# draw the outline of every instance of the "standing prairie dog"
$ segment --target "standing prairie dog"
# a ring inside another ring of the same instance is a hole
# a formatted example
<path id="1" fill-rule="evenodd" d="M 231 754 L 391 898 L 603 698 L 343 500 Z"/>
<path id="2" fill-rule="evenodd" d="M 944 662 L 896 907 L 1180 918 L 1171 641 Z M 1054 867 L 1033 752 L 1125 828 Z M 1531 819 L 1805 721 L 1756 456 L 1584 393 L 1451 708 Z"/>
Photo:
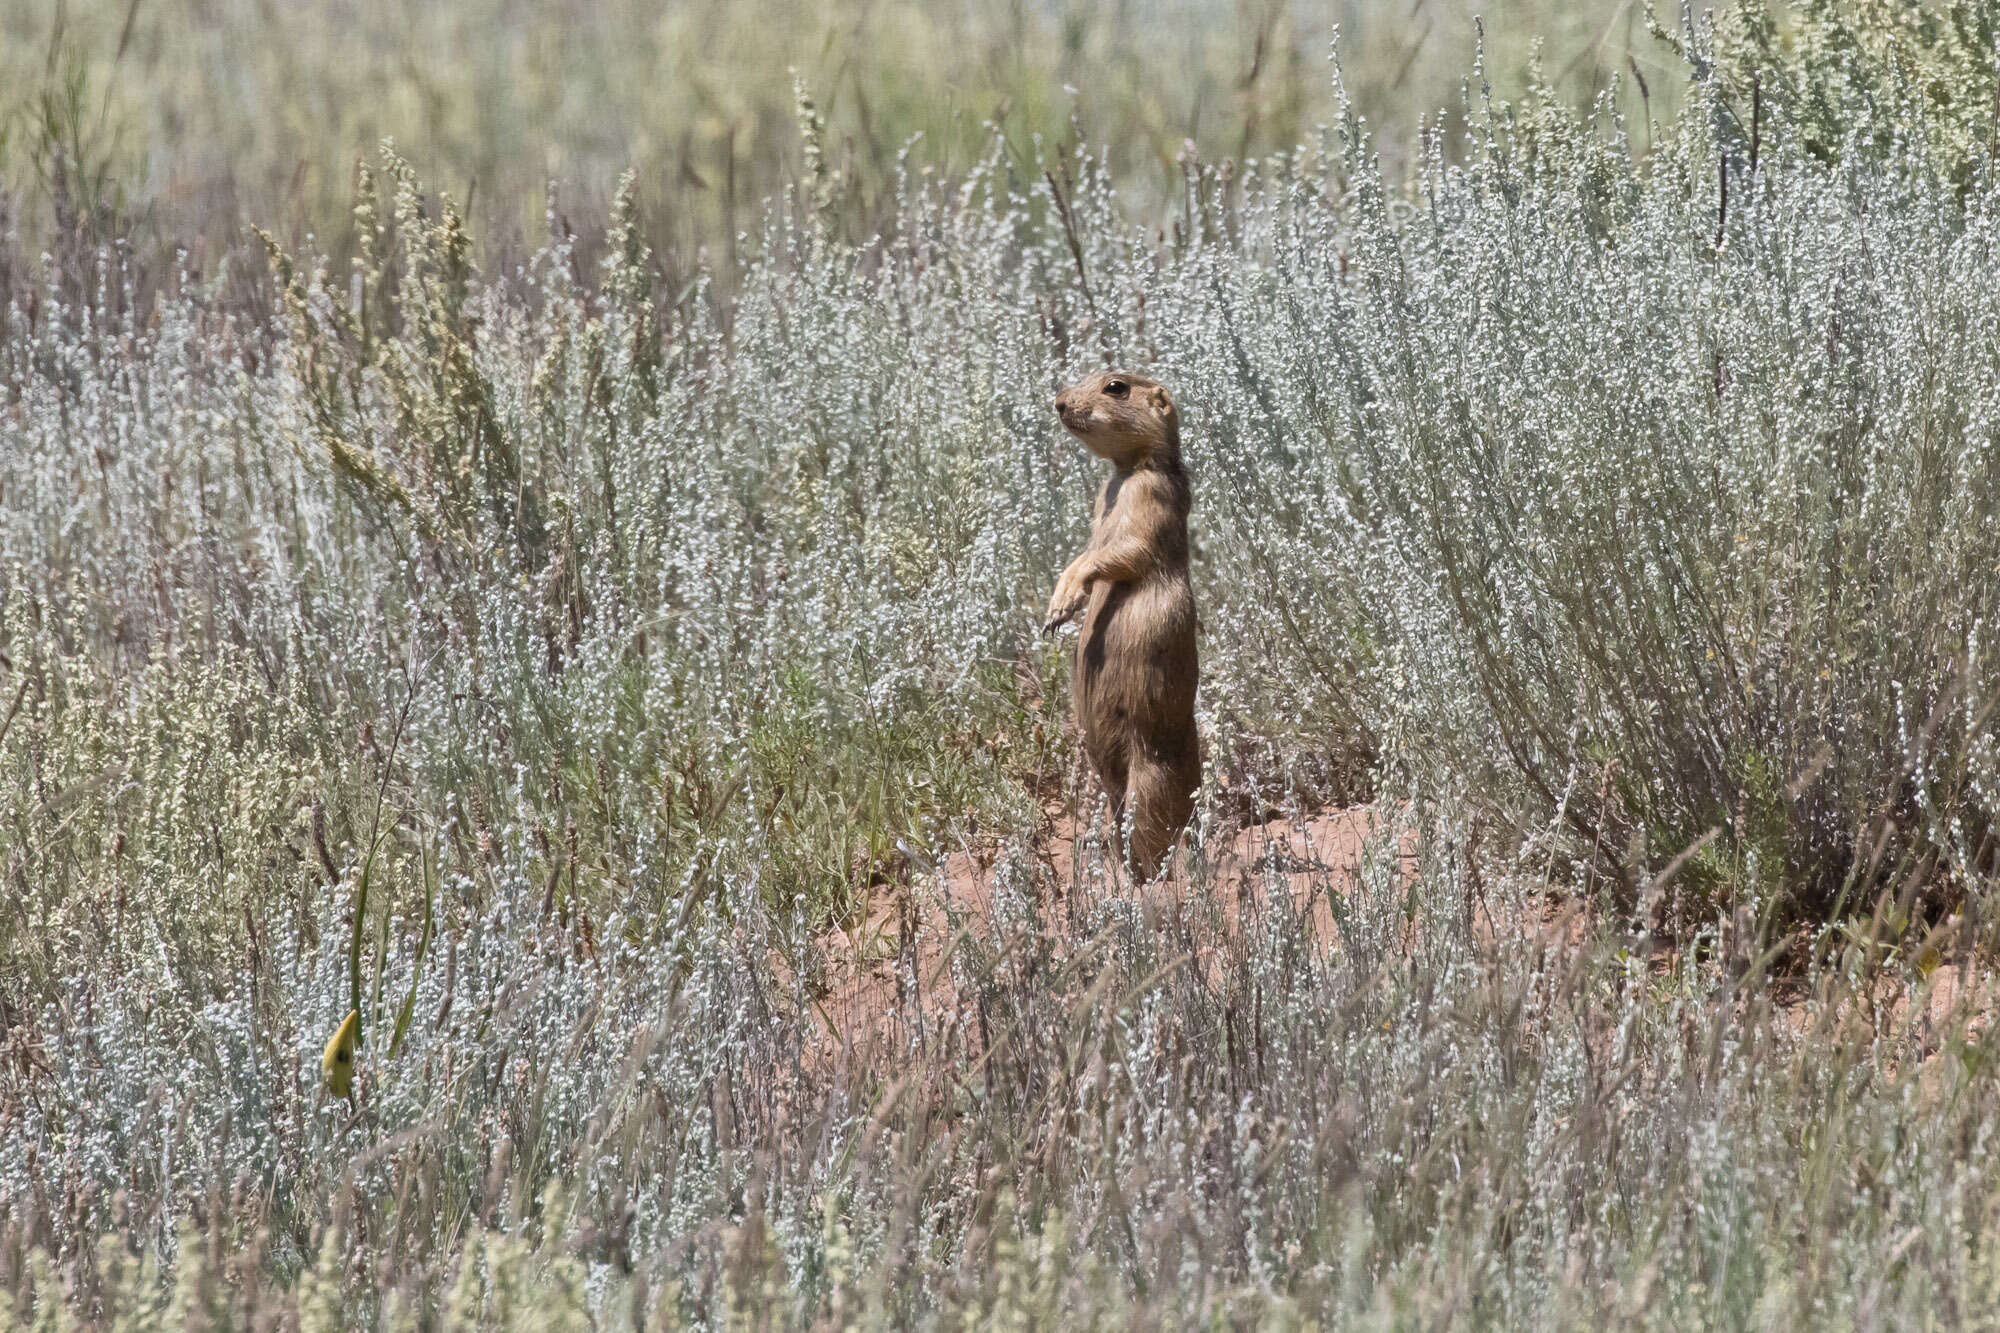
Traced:
<path id="1" fill-rule="evenodd" d="M 1083 743 L 1121 822 L 1128 793 L 1133 805 L 1128 865 L 1141 880 L 1152 878 L 1192 812 L 1201 770 L 1194 707 L 1198 675 L 1195 608 L 1189 577 L 1188 517 L 1192 494 L 1180 455 L 1177 410 L 1167 390 L 1152 379 L 1104 371 L 1058 393 L 1054 406 L 1065 428 L 1115 468 L 1097 497 L 1089 543 L 1059 576 L 1043 627 L 1046 633 L 1082 613 L 1072 680 L 1073 708 Z"/>

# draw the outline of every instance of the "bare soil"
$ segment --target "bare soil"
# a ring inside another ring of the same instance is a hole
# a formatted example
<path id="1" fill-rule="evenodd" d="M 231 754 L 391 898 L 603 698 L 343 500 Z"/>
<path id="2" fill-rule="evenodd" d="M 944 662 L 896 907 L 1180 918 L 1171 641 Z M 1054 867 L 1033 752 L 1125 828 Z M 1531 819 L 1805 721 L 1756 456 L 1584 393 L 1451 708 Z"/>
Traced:
<path id="1" fill-rule="evenodd" d="M 825 937 L 828 972 L 817 1011 L 828 1053 L 896 1040 L 912 998 L 930 1013 L 948 1012 L 958 1000 L 949 957 L 966 935 L 989 936 L 993 930 L 1001 871 L 997 849 L 990 846 L 952 853 L 910 885 L 878 883 L 870 887 L 866 911 Z M 1307 914 L 1322 948 L 1338 947 L 1334 895 L 1357 888 L 1366 845 L 1382 816 L 1371 806 L 1322 811 L 1299 820 L 1279 818 L 1235 831 L 1219 848 L 1210 848 L 1196 873 L 1202 892 L 1215 896 L 1232 924 L 1246 904 L 1261 903 L 1273 884 L 1285 883 L 1296 909 Z M 1136 890 L 1121 874 L 1108 881 L 1084 868 L 1104 866 L 1105 858 L 1077 817 L 1051 804 L 1028 849 L 1040 872 L 1032 878 L 1043 892 L 1038 915 L 1053 928 L 1070 919 L 1081 871 L 1086 874 L 1085 892 L 1135 893 L 1149 904 L 1170 911 L 1191 888 L 1186 853 L 1177 852 L 1167 873 Z"/>
<path id="2" fill-rule="evenodd" d="M 1338 903 L 1361 886 L 1364 857 L 1385 816 L 1375 806 L 1356 806 L 1252 824 L 1207 849 L 1190 882 L 1188 853 L 1177 851 L 1167 875 L 1136 889 L 1121 876 L 1105 879 L 1103 850 L 1079 818 L 1053 801 L 1028 846 L 1038 916 L 1060 949 L 1083 871 L 1085 893 L 1126 893 L 1171 918 L 1191 891 L 1210 895 L 1232 927 L 1247 905 L 1262 906 L 1273 886 L 1284 883 L 1323 951 L 1339 948 Z M 998 848 L 990 845 L 953 853 L 935 866 L 919 867 L 909 883 L 879 882 L 870 888 L 865 911 L 824 938 L 825 988 L 816 1005 L 824 1054 L 830 1061 L 865 1050 L 894 1051 L 907 1039 L 910 1015 L 952 1015 L 960 1006 L 951 958 L 968 935 L 992 939 L 1004 873 Z M 2000 1000 L 1994 979 L 1945 963 L 1924 976 L 1906 968 L 1884 968 L 1867 992 L 1817 1007 L 1797 986 L 1769 995 L 1780 1028 L 1800 1041 L 1865 1041 L 1891 1035 L 1900 1049 L 1894 1060 L 1915 1059 L 1928 1072 L 1951 1054 L 1952 1033 L 1971 1041 L 1990 1031 Z M 1475 938 L 1557 957 L 1582 946 L 1591 936 L 1590 914 L 1582 905 L 1553 892 L 1540 902 L 1501 908 L 1469 893 L 1466 911 Z M 1675 967 L 1674 951 L 1663 948 L 1648 969 L 1659 975 Z M 1401 876 L 1414 875 L 1414 846 L 1399 848 Z"/>

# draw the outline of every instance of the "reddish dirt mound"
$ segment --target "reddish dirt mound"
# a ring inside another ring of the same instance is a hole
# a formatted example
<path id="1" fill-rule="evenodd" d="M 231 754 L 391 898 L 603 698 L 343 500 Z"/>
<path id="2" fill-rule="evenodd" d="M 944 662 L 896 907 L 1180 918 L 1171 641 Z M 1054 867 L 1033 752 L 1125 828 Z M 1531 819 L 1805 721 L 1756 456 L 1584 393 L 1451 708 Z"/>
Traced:
<path id="1" fill-rule="evenodd" d="M 827 1053 L 896 1039 L 908 1001 L 915 999 L 930 1013 L 948 1010 L 957 998 L 947 961 L 965 934 L 989 935 L 995 917 L 996 857 L 991 848 L 948 855 L 921 888 L 876 884 L 862 919 L 828 933 L 828 988 L 817 1005 Z M 1340 891 L 1357 884 L 1366 843 L 1381 817 L 1371 806 L 1321 812 L 1299 821 L 1283 818 L 1239 830 L 1219 849 L 1211 848 L 1197 874 L 1207 891 L 1220 899 L 1232 922 L 1246 903 L 1261 901 L 1279 875 L 1290 888 L 1295 908 L 1309 913 L 1318 938 L 1331 948 L 1336 938 L 1334 907 L 1326 890 Z M 1064 920 L 1081 865 L 1102 865 L 1101 848 L 1078 846 L 1079 821 L 1053 807 L 1029 846 L 1033 857 L 1046 872 L 1037 882 L 1052 886 L 1053 900 L 1041 903 L 1045 920 Z M 1170 903 L 1190 887 L 1181 858 L 1176 857 L 1173 871 L 1140 891 Z M 1113 891 L 1132 892 L 1120 878 Z"/>
<path id="2" fill-rule="evenodd" d="M 859 1050 L 894 1050 L 911 1038 L 910 1019 L 921 1013 L 927 1024 L 959 1014 L 959 996 L 949 963 L 967 936 L 992 940 L 1004 873 L 993 847 L 952 854 L 917 877 L 916 885 L 876 884 L 862 919 L 825 937 L 825 990 L 817 1003 L 822 1055 L 831 1062 Z M 1262 905 L 1274 885 L 1285 884 L 1325 950 L 1339 946 L 1335 898 L 1357 890 L 1371 839 L 1383 830 L 1385 814 L 1362 806 L 1251 825 L 1206 850 L 1190 884 L 1185 859 L 1176 855 L 1171 873 L 1137 892 L 1171 919 L 1190 891 L 1210 896 L 1233 927 L 1247 905 Z M 1795 1040 L 1864 1042 L 1888 1035 L 1900 1049 L 1892 1060 L 1914 1059 L 1928 1072 L 1941 1068 L 1956 1032 L 1969 1039 L 1989 1028 L 2000 1009 L 2000 978 L 1962 976 L 1958 966 L 1944 965 L 1922 978 L 1884 970 L 1870 990 L 1821 1006 L 1798 992 L 1771 996 L 1779 1023 Z M 1053 936 L 1076 927 L 1078 871 L 1088 871 L 1085 892 L 1134 893 L 1122 875 L 1103 880 L 1103 844 L 1087 836 L 1079 847 L 1079 823 L 1056 805 L 1026 847 L 1034 865 L 1038 915 Z M 1562 954 L 1592 937 L 1591 914 L 1584 903 L 1556 895 L 1491 905 L 1468 875 L 1466 923 L 1481 941 Z M 1414 844 L 1399 848 L 1402 877 L 1415 874 Z M 1656 974 L 1672 970 L 1672 950 L 1650 960 Z"/>

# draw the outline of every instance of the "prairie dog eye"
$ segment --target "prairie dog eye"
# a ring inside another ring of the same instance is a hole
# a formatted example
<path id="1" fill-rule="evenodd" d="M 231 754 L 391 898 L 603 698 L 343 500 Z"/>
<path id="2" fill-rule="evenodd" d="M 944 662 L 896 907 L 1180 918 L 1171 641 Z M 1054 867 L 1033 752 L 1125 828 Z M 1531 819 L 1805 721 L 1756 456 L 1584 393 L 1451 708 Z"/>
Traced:
<path id="1" fill-rule="evenodd" d="M 1105 385 L 1105 392 L 1110 396 L 1116 398 L 1125 398 L 1129 392 L 1129 386 L 1121 380 L 1112 380 Z"/>

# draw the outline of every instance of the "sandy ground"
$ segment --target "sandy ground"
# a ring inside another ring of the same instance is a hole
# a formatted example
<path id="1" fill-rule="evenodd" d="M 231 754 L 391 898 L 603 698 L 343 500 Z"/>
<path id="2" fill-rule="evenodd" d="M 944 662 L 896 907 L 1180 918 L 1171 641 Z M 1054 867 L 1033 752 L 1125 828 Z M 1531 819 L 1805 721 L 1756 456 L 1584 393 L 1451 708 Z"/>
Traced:
<path id="1" fill-rule="evenodd" d="M 1057 933 L 1072 922 L 1079 870 L 1090 876 L 1082 892 L 1132 894 L 1144 908 L 1171 914 L 1189 893 L 1211 894 L 1232 924 L 1244 906 L 1261 900 L 1280 881 L 1291 891 L 1295 909 L 1308 913 L 1315 936 L 1328 950 L 1337 946 L 1336 908 L 1328 892 L 1345 894 L 1357 887 L 1368 838 L 1379 826 L 1380 814 L 1369 806 L 1324 811 L 1299 821 L 1281 818 L 1235 831 L 1219 848 L 1211 848 L 1191 884 L 1187 858 L 1177 851 L 1170 873 L 1136 890 L 1120 876 L 1111 882 L 1090 873 L 1105 859 L 1094 845 L 1078 849 L 1079 821 L 1051 806 L 1030 845 L 1044 897 L 1037 904 L 1039 918 Z M 948 958 L 967 933 L 988 937 L 1005 895 L 997 891 L 1003 873 L 992 848 L 953 853 L 908 884 L 874 884 L 864 916 L 828 933 L 826 990 L 819 1000 L 819 1017 L 828 1051 L 895 1039 L 910 1005 L 912 977 L 922 989 L 921 1007 L 931 1014 L 949 1012 L 957 999 Z"/>
<path id="2" fill-rule="evenodd" d="M 884 882 L 872 886 L 864 915 L 827 935 L 825 987 L 816 1009 L 829 1059 L 868 1048 L 897 1049 L 915 1012 L 934 1018 L 955 1012 L 958 999 L 949 960 L 968 934 L 990 940 L 997 912 L 1008 910 L 1000 884 L 1007 872 L 991 847 L 954 853 L 935 866 L 914 868 L 906 883 Z M 1373 807 L 1359 806 L 1250 825 L 1209 848 L 1190 881 L 1189 858 L 1177 852 L 1171 873 L 1143 888 L 1088 873 L 1082 892 L 1128 894 L 1164 921 L 1176 917 L 1188 894 L 1207 894 L 1229 925 L 1282 882 L 1324 950 L 1340 947 L 1334 895 L 1348 896 L 1360 887 L 1364 857 L 1385 816 Z M 1819 1004 L 1797 988 L 1776 987 L 1769 995 L 1779 1026 L 1796 1040 L 1853 1042 L 1891 1036 L 1895 1060 L 1914 1059 L 1928 1069 L 1946 1058 L 1955 1033 L 1973 1039 L 1990 1030 L 2000 1003 L 1994 980 L 1945 963 L 1922 975 L 1912 969 L 1884 968 L 1870 993 Z M 1104 865 L 1097 846 L 1078 847 L 1079 822 L 1053 804 L 1029 845 L 1037 890 L 1036 917 L 1059 942 L 1076 923 L 1078 869 Z M 1477 938 L 1558 957 L 1590 936 L 1588 913 L 1555 893 L 1542 902 L 1497 908 L 1480 895 L 1467 901 L 1468 923 Z M 1655 973 L 1674 967 L 1674 956 L 1665 949 L 1649 961 Z M 1414 848 L 1399 850 L 1401 875 L 1414 875 Z"/>

